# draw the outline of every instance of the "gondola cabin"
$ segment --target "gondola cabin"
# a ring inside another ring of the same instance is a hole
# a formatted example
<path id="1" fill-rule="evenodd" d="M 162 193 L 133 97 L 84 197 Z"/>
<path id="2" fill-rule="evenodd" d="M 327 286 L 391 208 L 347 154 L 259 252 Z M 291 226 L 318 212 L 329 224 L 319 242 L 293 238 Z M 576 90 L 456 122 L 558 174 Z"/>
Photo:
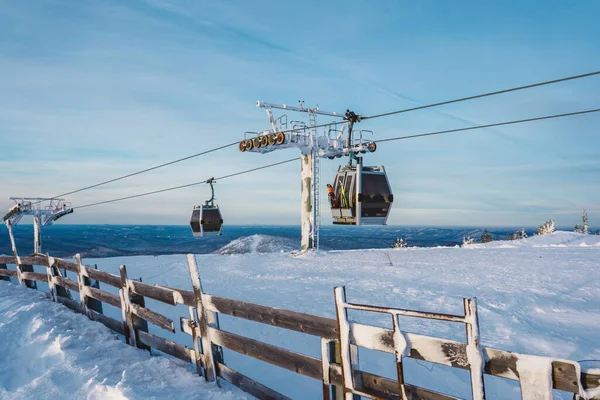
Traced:
<path id="1" fill-rule="evenodd" d="M 352 167 L 346 166 L 340 166 L 333 182 L 334 196 L 330 198 L 331 210 L 334 224 L 357 225 L 386 225 L 393 201 L 393 196 L 384 166 L 362 166 L 360 157 L 356 165 Z"/>
<path id="2" fill-rule="evenodd" d="M 190 224 L 194 237 L 214 236 L 222 234 L 223 219 L 220 211 L 218 205 L 206 205 L 194 206 L 190 222 Z"/>

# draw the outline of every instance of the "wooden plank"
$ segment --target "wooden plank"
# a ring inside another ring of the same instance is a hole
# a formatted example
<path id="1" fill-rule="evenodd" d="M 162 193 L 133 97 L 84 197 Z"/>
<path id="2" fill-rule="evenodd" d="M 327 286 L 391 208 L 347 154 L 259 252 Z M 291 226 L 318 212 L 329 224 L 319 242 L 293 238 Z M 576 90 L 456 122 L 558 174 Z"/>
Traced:
<path id="1" fill-rule="evenodd" d="M 230 383 L 256 398 L 262 400 L 292 400 L 290 398 L 234 370 L 219 362 L 216 365 L 217 375 L 226 381 Z"/>
<path id="2" fill-rule="evenodd" d="M 135 293 L 139 295 L 159 301 L 170 305 L 183 304 L 183 300 L 180 294 L 173 290 L 158 286 L 154 286 L 131 280 L 131 290 Z"/>
<path id="3" fill-rule="evenodd" d="M 210 295 L 204 295 L 204 301 L 208 310 L 269 325 L 299 332 L 328 339 L 337 339 L 337 325 L 336 320 L 288 310 L 256 304 Z"/>
<path id="4" fill-rule="evenodd" d="M 356 386 L 360 391 L 370 394 L 378 398 L 388 399 L 393 400 L 400 399 L 400 395 L 397 381 L 358 370 L 356 372 L 362 384 Z M 459 398 L 422 388 L 408 384 L 405 384 L 404 386 L 408 400 L 459 400 Z"/>
<path id="5" fill-rule="evenodd" d="M 84 290 L 86 296 L 91 298 L 108 304 L 117 308 L 121 308 L 121 300 L 119 296 L 101 290 L 90 286 L 85 286 Z"/>
<path id="6" fill-rule="evenodd" d="M 9 264 L 16 265 L 17 261 L 16 262 L 16 257 L 12 256 L 0 256 L 0 264 Z"/>
<path id="7" fill-rule="evenodd" d="M 33 256 L 20 257 L 21 265 L 27 265 L 32 266 L 34 265 L 45 266 L 47 265 L 47 261 L 44 255 L 37 255 Z"/>
<path id="8" fill-rule="evenodd" d="M 89 278 L 102 282 L 119 289 L 121 288 L 121 280 L 120 276 L 119 276 L 102 271 L 95 269 L 90 267 L 84 266 L 83 271 L 83 275 Z"/>
<path id="9" fill-rule="evenodd" d="M 4 264 L 0 264 L 0 276 L 3 278 L 0 278 L 0 280 L 10 280 L 9 277 L 15 277 L 16 279 L 18 272 L 15 270 L 11 270 L 2 268 L 2 265 L 6 266 Z"/>
<path id="10" fill-rule="evenodd" d="M 130 310 L 138 317 L 163 329 L 173 332 L 175 332 L 173 320 L 156 312 L 140 306 L 136 304 L 132 303 L 130 306 Z"/>
<path id="11" fill-rule="evenodd" d="M 54 265 L 58 268 L 64 269 L 68 271 L 75 272 L 76 274 L 77 270 L 77 265 L 75 262 L 71 262 L 63 259 L 57 258 L 55 258 L 55 263 Z"/>
<path id="12" fill-rule="evenodd" d="M 149 333 L 141 331 L 138 331 L 138 338 L 140 342 L 152 348 L 182 360 L 189 363 L 193 358 L 193 351 L 187 347 L 183 346 L 171 341 Z"/>
<path id="13" fill-rule="evenodd" d="M 231 350 L 248 356 L 314 379 L 322 380 L 322 373 L 321 360 L 308 356 L 271 345 L 235 334 L 213 328 L 209 328 L 210 336 L 213 342 L 218 345 Z"/>
<path id="14" fill-rule="evenodd" d="M 155 286 L 172 290 L 179 293 L 180 294 L 183 301 L 182 304 L 190 306 L 195 307 L 195 300 L 193 291 L 186 290 L 172 287 L 163 285 L 155 285 Z"/>
<path id="15" fill-rule="evenodd" d="M 54 276 L 53 279 L 54 284 L 57 285 L 61 286 L 70 290 L 76 291 L 78 292 L 79 291 L 79 287 L 78 283 L 71 280 L 63 277 L 61 276 Z"/>
<path id="16" fill-rule="evenodd" d="M 111 318 L 104 315 L 92 309 L 88 309 L 88 316 L 91 320 L 100 322 L 110 329 L 120 334 L 124 335 L 125 331 L 124 331 L 122 322 Z"/>
<path id="17" fill-rule="evenodd" d="M 37 281 L 44 282 L 48 282 L 48 278 L 47 274 L 32 272 L 22 272 L 22 277 L 24 280 Z"/>

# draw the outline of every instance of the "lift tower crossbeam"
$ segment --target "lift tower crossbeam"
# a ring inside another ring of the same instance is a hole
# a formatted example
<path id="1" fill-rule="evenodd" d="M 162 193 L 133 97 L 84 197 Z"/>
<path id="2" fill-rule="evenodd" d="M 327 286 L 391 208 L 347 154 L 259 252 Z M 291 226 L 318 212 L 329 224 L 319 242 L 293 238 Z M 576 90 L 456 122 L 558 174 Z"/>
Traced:
<path id="1" fill-rule="evenodd" d="M 243 141 L 239 145 L 239 150 L 243 152 L 267 153 L 276 150 L 288 148 L 298 148 L 301 152 L 301 180 L 302 184 L 301 203 L 301 230 L 302 234 L 301 245 L 302 250 L 318 249 L 319 245 L 320 216 L 319 209 L 319 159 L 326 157 L 331 159 L 374 151 L 375 147 L 371 141 L 363 140 L 363 135 L 373 132 L 352 129 L 354 123 L 360 121 L 360 117 L 348 110 L 344 113 L 333 112 L 320 110 L 318 106 L 313 108 L 304 108 L 303 101 L 299 101 L 299 106 L 295 106 L 257 101 L 255 106 L 266 109 L 271 128 L 260 132 L 247 132 Z M 292 111 L 306 114 L 307 122 L 293 121 L 288 125 L 287 115 L 283 114 L 276 119 L 273 114 L 273 109 Z M 344 118 L 339 122 L 335 122 L 323 127 L 322 135 L 318 133 L 317 114 L 331 117 Z"/>
<path id="2" fill-rule="evenodd" d="M 71 204 L 64 199 L 54 198 L 48 198 L 14 197 L 10 197 L 15 203 L 9 210 L 3 219 L 8 229 L 13 249 L 15 246 L 11 227 L 19 223 L 23 216 L 28 215 L 33 216 L 34 226 L 34 253 L 41 254 L 42 227 L 51 225 L 60 218 L 73 212 Z"/>

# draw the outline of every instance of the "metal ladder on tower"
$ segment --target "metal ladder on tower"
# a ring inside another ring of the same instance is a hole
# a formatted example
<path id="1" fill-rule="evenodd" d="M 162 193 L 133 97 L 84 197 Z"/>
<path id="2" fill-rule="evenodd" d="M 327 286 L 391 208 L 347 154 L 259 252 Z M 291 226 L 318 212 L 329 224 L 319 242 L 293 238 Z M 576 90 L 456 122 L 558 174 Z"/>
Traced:
<path id="1" fill-rule="evenodd" d="M 320 217 L 320 159 L 318 153 L 318 143 L 317 130 L 315 127 L 317 124 L 316 109 L 308 111 L 309 130 L 311 137 L 312 144 L 313 172 L 313 230 L 312 234 L 313 238 L 313 246 L 317 251 L 319 248 L 319 239 L 321 218 Z"/>

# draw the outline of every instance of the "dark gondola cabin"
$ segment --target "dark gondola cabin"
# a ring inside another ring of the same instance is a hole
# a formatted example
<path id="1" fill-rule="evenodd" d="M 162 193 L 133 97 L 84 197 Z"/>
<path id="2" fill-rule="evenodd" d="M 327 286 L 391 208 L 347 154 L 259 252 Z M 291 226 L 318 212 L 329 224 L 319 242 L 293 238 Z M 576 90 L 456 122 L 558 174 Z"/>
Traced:
<path id="1" fill-rule="evenodd" d="M 340 166 L 336 175 L 333 186 L 335 192 L 331 202 L 331 208 L 334 224 L 359 225 L 386 225 L 393 201 L 393 196 L 384 166 L 369 167 L 360 165 L 360 160 L 357 165 L 352 167 L 346 166 Z"/>
<path id="2" fill-rule="evenodd" d="M 222 233 L 223 220 L 218 206 L 206 205 L 195 206 L 192 213 L 190 224 L 194 237 L 199 237 L 221 235 Z"/>
<path id="3" fill-rule="evenodd" d="M 211 178 L 206 181 L 206 183 L 210 184 L 211 190 L 211 198 L 205 202 L 205 204 L 200 206 L 196 205 L 193 209 L 190 224 L 194 237 L 214 236 L 222 234 L 223 219 L 218 206 L 214 202 L 215 199 L 214 194 L 214 188 L 213 184 L 216 183 L 215 178 Z"/>

